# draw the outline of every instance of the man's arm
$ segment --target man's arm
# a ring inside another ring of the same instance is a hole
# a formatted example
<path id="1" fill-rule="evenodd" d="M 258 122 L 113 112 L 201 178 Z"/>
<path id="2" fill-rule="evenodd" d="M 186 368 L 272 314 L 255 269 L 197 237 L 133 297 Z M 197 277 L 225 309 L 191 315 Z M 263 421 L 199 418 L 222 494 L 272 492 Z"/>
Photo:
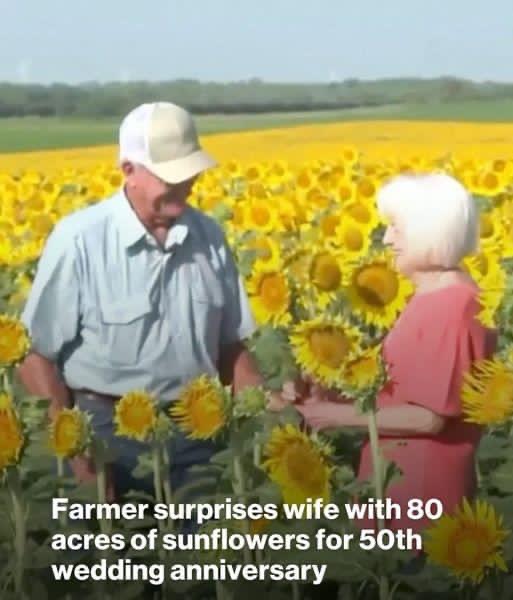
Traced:
<path id="1" fill-rule="evenodd" d="M 26 390 L 33 395 L 50 399 L 49 416 L 53 419 L 60 410 L 72 406 L 72 401 L 69 389 L 61 378 L 59 371 L 56 365 L 47 358 L 35 352 L 31 352 L 25 359 L 19 367 L 17 373 Z"/>
<path id="2" fill-rule="evenodd" d="M 228 385 L 232 384 L 234 393 L 238 392 L 246 387 L 256 386 L 260 386 L 264 384 L 264 380 L 259 371 L 255 361 L 243 341 L 238 341 L 222 348 L 221 352 L 219 372 L 223 385 Z"/>

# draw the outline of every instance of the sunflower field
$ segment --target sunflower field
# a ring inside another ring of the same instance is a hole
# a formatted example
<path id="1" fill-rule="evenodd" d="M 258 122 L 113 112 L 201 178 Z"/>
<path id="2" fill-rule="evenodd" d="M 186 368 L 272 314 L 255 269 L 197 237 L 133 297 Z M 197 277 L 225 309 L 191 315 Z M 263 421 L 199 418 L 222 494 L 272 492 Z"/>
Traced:
<path id="1" fill-rule="evenodd" d="M 376 157 L 355 145 L 339 144 L 326 151 L 288 159 L 226 160 L 197 181 L 189 202 L 221 223 L 239 265 L 259 328 L 249 346 L 272 390 L 303 373 L 351 398 L 368 417 L 369 431 L 340 431 L 323 434 L 306 431 L 293 405 L 277 412 L 268 411 L 265 391 L 254 387 L 234 395 L 217 380 L 204 376 L 190 382 L 172 408 L 165 411 L 146 390 L 130 390 L 116 405 L 117 435 L 148 442 L 148 452 L 140 457 L 135 476 L 152 477 L 154 494 L 149 498 L 135 492 L 127 499 L 177 503 L 193 492 L 210 503 L 230 497 L 245 502 L 305 503 L 311 497 L 341 505 L 355 498 L 383 498 L 390 479 L 400 476 L 373 445 L 374 475 L 369 482 L 357 482 L 354 469 L 363 438 L 376 439 L 374 398 L 386 379 L 386 366 L 381 361 L 380 344 L 413 293 L 412 285 L 398 274 L 381 242 L 384 225 L 375 208 L 376 193 L 382 183 L 397 173 L 445 172 L 457 178 L 474 194 L 481 210 L 480 251 L 461 264 L 481 287 L 481 321 L 500 330 L 500 345 L 496 356 L 467 374 L 461 395 L 466 419 L 485 428 L 478 456 L 479 498 L 435 522 L 425 535 L 426 561 L 417 565 L 414 554 L 405 550 L 363 551 L 356 546 L 344 552 L 244 551 L 246 563 L 326 563 L 328 580 L 339 589 L 339 597 L 387 600 L 421 597 L 446 599 L 513 598 L 513 219 L 513 159 L 479 155 L 410 152 Z M 27 396 L 16 377 L 16 367 L 30 349 L 30 340 L 19 319 L 47 236 L 59 218 L 115 193 L 123 181 L 117 168 L 107 163 L 78 167 L 53 163 L 44 169 L 25 166 L 0 174 L 0 458 L 2 519 L 0 523 L 0 599 L 137 598 L 147 591 L 143 583 L 53 582 L 49 567 L 56 559 L 47 542 L 54 533 L 77 528 L 62 518 L 57 524 L 50 519 L 51 498 L 65 496 L 76 501 L 106 501 L 105 473 L 112 454 L 96 437 L 88 414 L 75 409 L 64 410 L 49 424 L 46 400 Z M 312 586 L 295 583 L 217 583 L 212 590 L 192 580 L 174 588 L 165 584 L 158 597 L 232 599 L 266 594 L 271 600 L 315 598 Z M 178 429 L 193 439 L 217 439 L 222 447 L 208 465 L 198 466 L 195 485 L 173 490 L 167 476 L 171 460 L 164 444 Z M 296 533 L 320 526 L 339 534 L 353 529 L 345 515 L 336 521 L 317 522 L 301 521 L 222 522 L 230 531 Z M 78 485 L 67 475 L 66 462 L 85 451 L 97 463 L 96 485 Z M 108 533 L 134 528 L 134 523 L 99 521 L 81 523 L 82 532 Z M 102 551 L 60 552 L 60 562 L 96 562 Z M 139 554 L 138 560 L 172 563 L 185 560 L 168 552 L 158 556 Z M 161 533 L 172 531 L 176 523 L 140 522 L 137 527 L 158 527 Z M 221 557 L 236 564 L 242 557 L 226 551 Z M 214 560 L 201 552 L 190 561 Z"/>

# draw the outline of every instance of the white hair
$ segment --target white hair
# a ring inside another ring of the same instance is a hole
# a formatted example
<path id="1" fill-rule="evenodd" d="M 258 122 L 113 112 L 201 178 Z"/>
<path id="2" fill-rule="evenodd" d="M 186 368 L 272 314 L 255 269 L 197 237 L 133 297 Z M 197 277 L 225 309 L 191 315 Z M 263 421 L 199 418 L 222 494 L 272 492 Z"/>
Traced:
<path id="1" fill-rule="evenodd" d="M 388 182 L 379 191 L 377 197 L 378 211 L 387 218 L 398 219 L 403 224 L 408 250 L 417 264 L 424 267 L 452 268 L 458 266 L 462 258 L 477 251 L 479 236 L 479 224 L 478 209 L 474 199 L 464 186 L 451 176 L 442 173 L 422 175 L 399 175 Z"/>

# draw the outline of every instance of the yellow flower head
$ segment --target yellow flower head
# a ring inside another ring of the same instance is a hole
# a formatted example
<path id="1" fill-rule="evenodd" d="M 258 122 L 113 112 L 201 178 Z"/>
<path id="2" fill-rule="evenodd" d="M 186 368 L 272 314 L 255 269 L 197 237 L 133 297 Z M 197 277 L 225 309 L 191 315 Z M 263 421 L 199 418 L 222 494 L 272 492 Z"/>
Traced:
<path id="1" fill-rule="evenodd" d="M 67 408 L 61 410 L 54 421 L 51 425 L 49 434 L 49 444 L 52 451 L 55 455 L 61 458 L 70 458 L 83 452 L 89 444 L 91 435 L 90 424 L 87 414 L 75 407 L 72 409 Z"/>
<path id="2" fill-rule="evenodd" d="M 190 381 L 181 392 L 177 401 L 169 410 L 170 416 L 176 420 L 181 430 L 185 432 L 190 439 L 211 439 L 227 424 L 226 411 L 228 402 L 226 392 L 219 381 L 204 374 Z"/>
<path id="3" fill-rule="evenodd" d="M 499 425 L 510 419 L 513 415 L 513 370 L 498 359 L 484 360 L 475 362 L 471 371 L 465 374 L 461 394 L 463 411 L 467 422 L 483 425 Z"/>
<path id="4" fill-rule="evenodd" d="M 278 426 L 273 429 L 269 440 L 264 449 L 265 460 L 263 461 L 262 466 L 272 480 L 279 486 L 285 503 L 304 503 L 309 498 L 315 499 L 322 498 L 327 502 L 330 497 L 330 479 L 332 468 L 328 461 L 332 452 L 330 448 L 319 443 L 315 437 L 307 435 L 291 424 L 282 427 Z"/>
<path id="5" fill-rule="evenodd" d="M 290 322 L 291 317 L 288 311 L 290 303 L 290 292 L 287 277 L 281 272 L 277 270 L 269 270 L 256 267 L 247 284 L 247 288 L 252 308 L 258 323 L 263 324 L 271 323 L 276 326 L 285 325 Z"/>
<path id="6" fill-rule="evenodd" d="M 23 360 L 30 348 L 30 340 L 26 329 L 20 320 L 14 317 L 3 314 L 0 317 L 0 367 L 14 366 Z"/>
<path id="7" fill-rule="evenodd" d="M 311 320 L 301 322 L 295 326 L 290 336 L 291 347 L 297 362 L 304 370 L 327 385 L 337 386 L 342 382 L 347 365 L 354 357 L 360 345 L 360 334 L 356 329 L 340 318 L 328 318 L 318 317 Z"/>
<path id="8" fill-rule="evenodd" d="M 135 390 L 126 394 L 116 403 L 114 420 L 116 425 L 116 435 L 123 436 L 142 441 L 147 441 L 154 432 L 154 429 L 157 423 L 157 415 L 156 402 L 153 396 L 145 391 L 139 390 Z"/>
<path id="9" fill-rule="evenodd" d="M 360 352 L 356 357 L 347 364 L 345 375 L 345 381 L 351 386 L 357 388 L 363 388 L 374 387 L 383 375 L 383 362 L 381 359 L 381 346 L 378 345 Z"/>
<path id="10" fill-rule="evenodd" d="M 324 309 L 341 289 L 343 278 L 343 262 L 341 254 L 339 250 L 333 250 L 316 245 L 311 251 L 311 259 L 309 267 L 309 274 L 306 286 L 305 292 L 312 291 L 318 308 Z"/>
<path id="11" fill-rule="evenodd" d="M 357 313 L 369 324 L 373 324 L 383 328 L 388 328 L 393 324 L 399 312 L 403 309 L 407 299 L 413 291 L 412 285 L 396 271 L 392 264 L 390 256 L 386 253 L 377 253 L 368 256 L 360 260 L 352 269 L 346 289 L 346 293 L 353 309 Z"/>
<path id="12" fill-rule="evenodd" d="M 11 396 L 5 393 L 0 393 L 0 472 L 9 466 L 15 465 L 19 462 L 25 443 L 25 438 L 21 421 L 15 409 L 13 401 Z"/>
<path id="13" fill-rule="evenodd" d="M 424 548 L 431 562 L 447 568 L 459 579 L 467 579 L 474 583 L 479 583 L 484 577 L 488 569 L 498 568 L 503 571 L 508 571 L 501 553 L 503 541 L 509 533 L 502 528 L 502 517 L 498 516 L 492 506 L 483 501 L 478 500 L 472 508 L 466 499 L 453 515 L 443 515 L 436 524 L 426 530 Z"/>

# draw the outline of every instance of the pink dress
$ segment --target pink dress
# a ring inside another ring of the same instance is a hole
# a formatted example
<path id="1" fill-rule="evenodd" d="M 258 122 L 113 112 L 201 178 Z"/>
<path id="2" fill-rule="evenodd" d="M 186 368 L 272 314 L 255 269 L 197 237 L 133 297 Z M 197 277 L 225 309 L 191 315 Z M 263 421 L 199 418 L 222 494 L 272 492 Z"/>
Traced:
<path id="1" fill-rule="evenodd" d="M 472 361 L 491 357 L 497 346 L 497 332 L 482 325 L 476 317 L 480 310 L 476 288 L 469 283 L 461 282 L 413 297 L 386 338 L 383 347 L 384 357 L 389 367 L 391 379 L 376 399 L 378 408 L 408 404 L 423 406 L 449 419 L 440 434 L 404 438 L 380 436 L 380 445 L 385 458 L 396 463 L 402 473 L 400 480 L 395 480 L 387 489 L 386 496 L 401 506 L 401 518 L 386 522 L 387 527 L 393 529 L 410 528 L 418 532 L 433 522 L 426 518 L 419 520 L 407 518 L 408 501 L 414 497 L 426 501 L 433 498 L 441 500 L 445 512 L 451 512 L 464 497 L 471 498 L 476 493 L 475 454 L 481 435 L 481 427 L 463 421 L 460 394 L 463 373 L 470 369 Z M 370 446 L 367 440 L 362 449 L 358 479 L 369 479 L 373 475 Z M 374 527 L 376 523 L 367 521 L 359 526 Z"/>

